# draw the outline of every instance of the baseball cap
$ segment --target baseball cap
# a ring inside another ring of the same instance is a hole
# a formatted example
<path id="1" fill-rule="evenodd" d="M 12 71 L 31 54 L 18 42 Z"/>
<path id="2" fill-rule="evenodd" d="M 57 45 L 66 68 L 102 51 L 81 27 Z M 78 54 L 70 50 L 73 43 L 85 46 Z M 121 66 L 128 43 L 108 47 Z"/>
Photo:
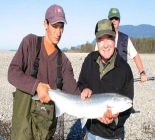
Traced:
<path id="1" fill-rule="evenodd" d="M 96 38 L 98 38 L 104 35 L 108 35 L 115 36 L 115 29 L 113 24 L 110 20 L 106 19 L 101 19 L 103 20 L 98 21 L 95 28 L 95 32 Z"/>
<path id="2" fill-rule="evenodd" d="M 47 10 L 45 15 L 45 19 L 47 19 L 48 20 L 50 24 L 54 24 L 58 22 L 62 22 L 67 23 L 66 20 L 64 11 L 62 7 L 58 5 L 54 4 L 55 5 L 51 5 Z"/>
<path id="3" fill-rule="evenodd" d="M 108 15 L 108 19 L 115 17 L 118 17 L 120 20 L 120 13 L 118 9 L 116 8 L 111 8 Z"/>

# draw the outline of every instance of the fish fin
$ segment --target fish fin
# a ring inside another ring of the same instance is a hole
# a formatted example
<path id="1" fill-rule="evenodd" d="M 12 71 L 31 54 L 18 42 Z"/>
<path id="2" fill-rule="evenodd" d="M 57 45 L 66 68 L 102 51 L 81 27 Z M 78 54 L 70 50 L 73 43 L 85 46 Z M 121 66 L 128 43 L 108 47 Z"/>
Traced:
<path id="1" fill-rule="evenodd" d="M 84 127 L 87 121 L 87 118 L 81 118 L 81 123 L 82 129 Z"/>
<path id="2" fill-rule="evenodd" d="M 116 126 L 118 123 L 118 117 L 114 119 Z"/>
<path id="3" fill-rule="evenodd" d="M 55 105 L 56 114 L 56 118 L 57 117 L 61 116 L 64 112 L 63 112 L 58 108 L 59 107 Z"/>
<path id="4" fill-rule="evenodd" d="M 31 99 L 35 100 L 39 100 L 39 98 L 37 94 L 31 97 L 33 98 Z"/>

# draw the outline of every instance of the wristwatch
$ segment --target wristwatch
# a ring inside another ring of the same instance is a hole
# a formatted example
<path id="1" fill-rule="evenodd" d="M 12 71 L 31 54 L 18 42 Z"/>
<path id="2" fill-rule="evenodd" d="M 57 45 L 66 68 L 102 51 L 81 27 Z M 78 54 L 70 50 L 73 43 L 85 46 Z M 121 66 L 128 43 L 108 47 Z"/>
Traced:
<path id="1" fill-rule="evenodd" d="M 143 70 L 144 71 L 140 72 L 140 75 L 145 74 L 147 73 Z"/>

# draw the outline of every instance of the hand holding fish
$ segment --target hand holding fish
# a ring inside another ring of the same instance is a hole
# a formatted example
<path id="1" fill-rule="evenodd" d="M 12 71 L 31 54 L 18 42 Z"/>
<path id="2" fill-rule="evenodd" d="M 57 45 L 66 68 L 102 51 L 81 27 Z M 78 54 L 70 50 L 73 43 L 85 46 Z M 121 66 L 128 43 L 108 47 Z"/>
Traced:
<path id="1" fill-rule="evenodd" d="M 91 97 L 92 94 L 92 90 L 88 89 L 90 88 L 85 88 L 81 93 L 81 99 L 84 100 L 87 98 Z"/>
<path id="2" fill-rule="evenodd" d="M 47 84 L 40 82 L 38 85 L 36 90 L 40 101 L 43 103 L 47 103 L 51 100 L 49 95 L 48 91 L 50 88 L 49 84 Z"/>
<path id="3" fill-rule="evenodd" d="M 119 113 L 113 114 L 112 113 L 111 109 L 108 108 L 104 114 L 102 118 L 98 118 L 99 121 L 105 124 L 111 124 L 112 123 L 114 119 L 118 117 Z"/>

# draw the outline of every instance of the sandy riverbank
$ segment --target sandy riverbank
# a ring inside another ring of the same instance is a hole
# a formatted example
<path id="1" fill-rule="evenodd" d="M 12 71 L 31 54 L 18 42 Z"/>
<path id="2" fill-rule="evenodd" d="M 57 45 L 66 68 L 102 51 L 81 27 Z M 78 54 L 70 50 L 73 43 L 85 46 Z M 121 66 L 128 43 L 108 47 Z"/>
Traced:
<path id="1" fill-rule="evenodd" d="M 155 139 L 155 102 L 155 81 L 149 81 L 147 82 L 142 84 L 138 82 L 135 82 L 134 85 L 135 89 L 134 108 L 137 111 L 139 111 L 139 113 L 135 113 L 130 116 L 125 125 L 125 139 L 128 140 L 151 140 Z M 7 70 L 11 60 L 15 53 L 16 52 L 0 52 L 0 102 L 1 100 L 0 107 L 0 121 L 6 122 L 10 122 L 12 113 L 12 106 L 13 102 L 12 93 L 15 89 L 13 86 L 8 83 L 7 78 Z M 73 68 L 74 70 L 75 78 L 78 79 L 78 77 L 82 63 L 84 59 L 87 54 L 85 53 L 66 53 L 72 63 Z M 155 55 L 149 54 L 140 54 L 141 58 L 142 58 L 145 69 L 146 72 L 149 77 L 155 76 Z M 139 73 L 137 69 L 133 60 L 129 59 L 129 63 L 131 67 L 133 72 L 134 78 L 139 78 Z M 2 125 L 0 125 L 0 136 L 4 136 L 3 132 L 2 131 Z M 10 130 L 6 131 L 8 126 L 4 128 L 6 132 L 6 134 Z"/>

